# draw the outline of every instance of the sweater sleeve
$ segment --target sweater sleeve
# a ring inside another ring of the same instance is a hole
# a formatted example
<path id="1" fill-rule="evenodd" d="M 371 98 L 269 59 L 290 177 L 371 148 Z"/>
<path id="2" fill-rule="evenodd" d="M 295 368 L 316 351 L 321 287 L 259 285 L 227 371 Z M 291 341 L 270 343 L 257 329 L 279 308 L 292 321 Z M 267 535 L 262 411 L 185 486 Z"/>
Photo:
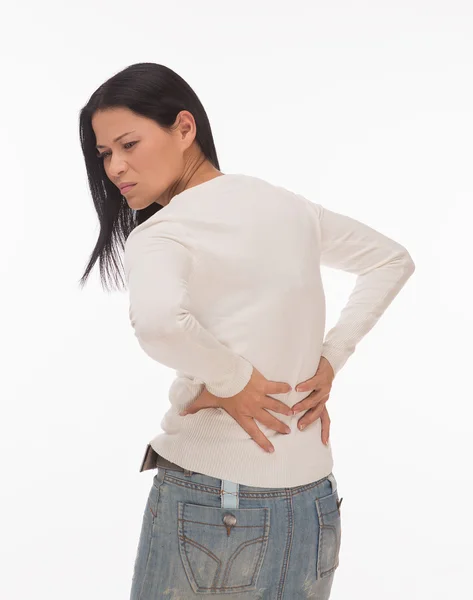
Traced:
<path id="1" fill-rule="evenodd" d="M 348 216 L 334 212 L 315 203 L 311 203 L 317 214 L 320 230 L 320 265 L 342 270 L 357 275 L 354 287 L 334 327 L 327 332 L 323 343 L 322 354 L 331 364 L 336 375 L 355 351 L 357 344 L 373 327 L 400 291 L 415 270 L 415 265 L 408 251 L 399 243 L 367 225 Z"/>
<path id="2" fill-rule="evenodd" d="M 251 363 L 228 348 L 203 327 L 191 312 L 188 284 L 195 259 L 183 236 L 176 235 L 179 231 L 177 223 L 163 221 L 153 223 L 138 232 L 132 231 L 126 242 L 124 260 L 126 280 L 129 292 L 129 317 L 140 346 L 151 358 L 168 367 L 192 374 L 203 382 L 210 393 L 220 397 L 230 397 L 241 391 L 250 380 L 253 368 Z"/>

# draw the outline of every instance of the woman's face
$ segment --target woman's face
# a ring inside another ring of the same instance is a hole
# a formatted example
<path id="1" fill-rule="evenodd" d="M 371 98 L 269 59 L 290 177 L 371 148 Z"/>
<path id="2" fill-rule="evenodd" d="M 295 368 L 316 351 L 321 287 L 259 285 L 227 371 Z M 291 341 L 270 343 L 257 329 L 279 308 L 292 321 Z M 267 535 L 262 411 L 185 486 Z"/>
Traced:
<path id="1" fill-rule="evenodd" d="M 164 206 L 168 204 L 173 195 L 173 190 L 184 175 L 189 158 L 185 152 L 193 143 L 195 136 L 195 123 L 191 114 L 186 111 L 181 111 L 176 120 L 180 125 L 171 132 L 164 130 L 153 120 L 134 113 L 126 108 L 114 108 L 95 112 L 92 121 L 92 126 L 97 140 L 97 154 L 101 156 L 107 177 L 118 187 L 124 182 L 131 182 L 137 184 L 122 193 L 130 207 L 136 210 L 145 208 L 156 202 Z"/>

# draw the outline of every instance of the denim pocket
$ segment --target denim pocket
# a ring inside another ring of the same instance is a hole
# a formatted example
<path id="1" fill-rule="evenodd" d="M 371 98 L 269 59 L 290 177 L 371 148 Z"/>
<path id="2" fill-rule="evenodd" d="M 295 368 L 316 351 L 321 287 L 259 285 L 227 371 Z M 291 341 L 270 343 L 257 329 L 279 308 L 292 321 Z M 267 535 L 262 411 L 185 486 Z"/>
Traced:
<path id="1" fill-rule="evenodd" d="M 339 555 L 341 543 L 341 521 L 340 508 L 341 500 L 339 501 L 337 489 L 329 495 L 315 499 L 315 503 L 319 522 L 319 527 L 317 557 L 317 578 L 322 578 L 331 574 L 339 565 Z"/>
<path id="2" fill-rule="evenodd" d="M 211 507 L 178 501 L 178 531 L 179 551 L 189 583 L 195 593 L 206 594 L 214 594 L 218 592 L 243 592 L 255 589 L 267 547 L 270 524 L 270 507 L 246 508 L 233 508 Z"/>

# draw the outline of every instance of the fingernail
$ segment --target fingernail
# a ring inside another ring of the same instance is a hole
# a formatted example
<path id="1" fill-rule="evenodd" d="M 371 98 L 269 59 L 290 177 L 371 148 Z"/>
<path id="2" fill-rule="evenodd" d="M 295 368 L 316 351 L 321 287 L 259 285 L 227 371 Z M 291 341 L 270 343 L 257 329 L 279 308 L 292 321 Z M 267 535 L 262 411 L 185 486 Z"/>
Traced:
<path id="1" fill-rule="evenodd" d="M 185 416 L 187 413 L 188 415 L 187 411 L 183 411 L 179 413 L 181 416 Z"/>
<path id="2" fill-rule="evenodd" d="M 270 453 L 274 452 L 274 447 L 270 447 L 269 450 L 269 452 L 272 452 Z"/>
<path id="3" fill-rule="evenodd" d="M 301 431 L 302 430 L 305 428 L 305 424 L 301 424 L 299 427 Z"/>
<path id="4" fill-rule="evenodd" d="M 303 391 L 302 388 L 302 386 L 296 386 L 296 391 Z"/>
<path id="5" fill-rule="evenodd" d="M 328 438 L 325 443 L 325 445 L 328 445 L 329 441 Z"/>

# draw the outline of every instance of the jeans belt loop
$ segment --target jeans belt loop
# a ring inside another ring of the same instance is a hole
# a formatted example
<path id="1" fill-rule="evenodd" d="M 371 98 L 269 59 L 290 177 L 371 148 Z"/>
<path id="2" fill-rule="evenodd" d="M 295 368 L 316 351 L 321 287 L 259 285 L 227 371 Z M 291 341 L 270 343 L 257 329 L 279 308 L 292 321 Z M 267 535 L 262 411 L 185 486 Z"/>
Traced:
<path id="1" fill-rule="evenodd" d="M 331 484 L 332 492 L 333 494 L 336 490 L 337 492 L 337 482 L 335 477 L 332 472 L 327 477 Z"/>
<path id="2" fill-rule="evenodd" d="M 239 508 L 239 483 L 236 483 L 229 480 L 221 479 L 221 508 Z"/>

